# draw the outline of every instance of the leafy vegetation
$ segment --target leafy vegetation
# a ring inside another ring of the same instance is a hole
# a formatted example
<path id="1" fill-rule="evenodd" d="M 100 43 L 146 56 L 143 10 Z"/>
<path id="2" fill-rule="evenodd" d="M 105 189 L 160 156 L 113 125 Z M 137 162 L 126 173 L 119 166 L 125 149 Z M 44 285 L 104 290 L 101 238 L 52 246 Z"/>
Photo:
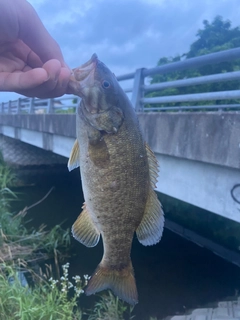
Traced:
<path id="1" fill-rule="evenodd" d="M 224 50 L 240 47 L 240 27 L 231 28 L 231 21 L 224 21 L 221 16 L 216 16 L 212 23 L 207 20 L 203 20 L 203 29 L 198 30 L 197 35 L 197 40 L 191 44 L 190 49 L 187 53 L 173 57 L 164 57 L 160 58 L 157 65 L 159 66 L 174 62 L 181 61 L 191 58 Z M 220 63 L 192 69 L 190 69 L 162 74 L 154 75 L 151 80 L 151 84 L 162 82 L 177 80 L 213 74 L 222 73 L 240 70 L 240 60 L 232 60 L 234 61 Z M 210 92 L 233 90 L 239 89 L 239 80 L 234 80 L 234 81 L 211 83 L 184 87 L 163 89 L 163 90 L 151 93 L 146 96 L 150 97 L 187 94 L 191 93 Z M 177 103 L 167 103 L 154 105 L 154 107 L 179 106 L 193 105 L 192 102 L 179 102 Z M 222 104 L 223 101 L 218 100 L 216 101 L 203 101 L 194 103 L 196 105 Z M 240 99 L 234 99 L 225 101 L 224 103 L 231 104 L 240 103 Z"/>
<path id="2" fill-rule="evenodd" d="M 15 215 L 9 211 L 9 201 L 16 196 L 9 188 L 5 187 L 5 188 L 0 189 L 0 259 L 5 262 L 17 261 L 19 259 L 29 262 L 37 261 L 39 262 L 53 256 L 55 257 L 55 261 L 59 261 L 64 254 L 60 254 L 60 248 L 62 252 L 69 247 L 70 241 L 70 235 L 69 230 L 63 230 L 60 226 L 56 226 L 49 232 L 45 231 L 45 226 L 40 226 L 39 230 L 27 230 L 24 224 L 23 218 L 26 213 L 25 211 L 20 212 L 19 214 Z"/>
<path id="3" fill-rule="evenodd" d="M 101 294 L 99 302 L 96 303 L 94 308 L 93 311 L 91 311 L 89 315 L 88 320 L 102 320 L 100 319 L 109 320 L 114 320 L 112 319 L 120 320 L 129 319 L 129 320 L 134 318 L 135 317 L 130 315 L 132 314 L 133 308 L 122 301 L 117 297 L 113 297 L 115 296 L 109 291 L 108 290 L 107 294 Z"/>
<path id="4" fill-rule="evenodd" d="M 83 292 L 82 288 L 86 283 L 79 276 L 73 277 L 74 285 L 68 278 L 68 264 L 63 266 L 63 275 L 59 281 L 50 278 L 48 282 L 45 278 L 37 278 L 36 284 L 32 289 L 28 286 L 23 286 L 19 279 L 18 273 L 15 268 L 4 265 L 1 266 L 0 279 L 0 318 L 7 320 L 19 319 L 24 320 L 44 320 L 57 319 L 59 320 L 82 319 L 82 312 L 77 306 L 77 301 L 79 297 Z M 69 296 L 70 289 L 73 289 L 73 295 Z"/>
<path id="5" fill-rule="evenodd" d="M 57 261 L 61 258 L 62 254 L 60 256 L 60 249 L 68 249 L 70 242 L 70 235 L 69 230 L 64 230 L 58 225 L 54 227 L 51 231 L 47 232 L 44 226 L 40 226 L 38 230 L 28 230 L 24 225 L 24 217 L 27 213 L 27 207 L 25 208 L 17 214 L 10 213 L 10 202 L 16 199 L 16 195 L 9 189 L 14 184 L 15 176 L 10 169 L 4 162 L 2 157 L 0 157 L 0 259 L 1 261 L 10 263 L 15 262 L 19 259 L 26 261 L 40 261 L 55 255 L 55 261 Z"/>
<path id="6" fill-rule="evenodd" d="M 72 277 L 70 282 L 68 272 L 69 262 L 62 266 L 63 276 L 58 280 L 54 280 L 49 274 L 51 267 L 46 274 L 42 277 L 32 273 L 32 275 L 35 279 L 35 284 L 33 287 L 23 286 L 19 278 L 19 273 L 15 268 L 2 264 L 0 270 L 0 319 L 9 320 L 69 320 L 79 320 L 83 319 L 96 320 L 115 320 L 132 319 L 131 314 L 132 309 L 109 292 L 107 295 L 100 296 L 99 302 L 95 303 L 93 310 L 84 311 L 79 306 L 79 298 L 84 292 L 83 288 L 87 284 L 89 277 L 85 274 L 82 278 L 77 275 Z"/>
<path id="7" fill-rule="evenodd" d="M 55 113 L 58 114 L 75 114 L 76 112 L 76 107 L 70 107 L 72 108 L 60 109 L 56 110 Z"/>

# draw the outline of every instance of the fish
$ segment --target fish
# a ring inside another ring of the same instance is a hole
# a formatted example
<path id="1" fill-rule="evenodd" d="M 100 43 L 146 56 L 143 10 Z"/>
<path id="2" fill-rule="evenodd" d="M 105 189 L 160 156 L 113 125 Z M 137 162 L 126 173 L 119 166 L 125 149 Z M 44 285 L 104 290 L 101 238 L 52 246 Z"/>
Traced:
<path id="1" fill-rule="evenodd" d="M 115 76 L 102 61 L 94 54 L 89 61 L 74 70 L 69 83 L 69 92 L 81 97 L 81 101 L 76 113 L 76 132 L 77 138 L 72 149 L 68 162 L 69 171 L 79 167 L 81 176 L 84 199 L 83 209 L 72 228 L 73 237 L 87 247 L 95 247 L 102 236 L 104 252 L 102 259 L 90 280 L 85 291 L 86 295 L 90 295 L 106 289 L 110 290 L 121 299 L 132 305 L 138 303 L 138 295 L 131 257 L 131 250 L 133 238 L 135 233 L 140 243 L 146 246 L 153 245 L 159 242 L 162 236 L 164 221 L 164 215 L 161 204 L 154 190 L 158 175 L 158 162 L 154 154 L 143 138 L 137 116 L 130 101 L 118 82 Z"/>

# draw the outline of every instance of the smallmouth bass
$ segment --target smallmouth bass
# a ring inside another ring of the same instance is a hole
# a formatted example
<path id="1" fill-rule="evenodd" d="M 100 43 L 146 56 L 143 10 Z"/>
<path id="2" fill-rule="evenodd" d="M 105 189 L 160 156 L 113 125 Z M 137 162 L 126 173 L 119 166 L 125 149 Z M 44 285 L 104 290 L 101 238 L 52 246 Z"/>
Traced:
<path id="1" fill-rule="evenodd" d="M 154 190 L 158 174 L 158 164 L 154 154 L 143 140 L 137 117 L 131 103 L 119 84 L 115 76 L 94 54 L 91 59 L 80 67 L 73 70 L 73 75 L 69 85 L 69 92 L 81 97 L 82 99 L 77 111 L 77 139 L 72 149 L 68 164 L 69 172 L 80 165 L 82 184 L 85 201 L 82 211 L 72 228 L 73 236 L 81 243 L 88 247 L 96 246 L 101 235 L 103 240 L 104 252 L 103 258 L 91 278 L 85 292 L 90 295 L 109 288 L 120 298 L 133 305 L 138 302 L 138 296 L 133 269 L 130 256 L 133 236 L 135 232 L 139 241 L 144 245 L 153 245 L 160 241 L 162 234 L 164 222 L 164 217 L 161 205 Z"/>

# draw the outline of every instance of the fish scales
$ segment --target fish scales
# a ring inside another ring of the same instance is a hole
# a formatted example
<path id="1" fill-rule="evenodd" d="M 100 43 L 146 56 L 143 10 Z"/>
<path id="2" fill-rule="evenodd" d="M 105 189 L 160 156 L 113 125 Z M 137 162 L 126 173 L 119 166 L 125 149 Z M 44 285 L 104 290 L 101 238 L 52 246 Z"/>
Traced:
<path id="1" fill-rule="evenodd" d="M 127 259 L 127 263 L 129 262 L 131 245 L 133 234 L 142 219 L 149 187 L 149 179 L 147 157 L 143 141 L 137 123 L 134 123 L 131 116 L 127 114 L 133 111 L 124 110 L 126 121 L 122 125 L 117 135 L 107 135 L 103 136 L 109 156 L 108 166 L 95 164 L 91 159 L 88 152 L 89 148 L 87 136 L 86 124 L 80 116 L 78 126 L 78 137 L 81 148 L 80 164 L 82 181 L 85 199 L 90 213 L 104 240 L 104 257 L 110 265 L 116 265 L 121 261 Z M 119 251 L 119 247 L 126 247 L 125 253 L 128 255 L 122 256 Z M 136 128 L 129 132 L 128 128 Z M 123 98 L 123 105 L 126 103 Z M 125 241 L 129 238 L 128 242 Z"/>
<path id="2" fill-rule="evenodd" d="M 80 169 L 85 203 L 83 210 L 73 227 L 73 234 L 77 240 L 90 247 L 96 245 L 101 234 L 103 240 L 104 254 L 101 262 L 92 277 L 85 293 L 90 294 L 109 288 L 122 299 L 132 304 L 137 303 L 138 299 L 134 275 L 130 256 L 133 236 L 135 231 L 140 242 L 145 245 L 150 245 L 160 241 L 164 220 L 161 206 L 152 188 L 152 183 L 156 181 L 157 162 L 149 148 L 144 142 L 136 115 L 128 98 L 118 84 L 116 79 L 107 67 L 98 60 L 95 54 L 89 62 L 74 71 L 74 78 L 70 86 L 72 92 L 82 97 L 81 103 L 77 113 L 77 140 L 70 157 L 68 166 L 70 170 L 80 165 Z"/>

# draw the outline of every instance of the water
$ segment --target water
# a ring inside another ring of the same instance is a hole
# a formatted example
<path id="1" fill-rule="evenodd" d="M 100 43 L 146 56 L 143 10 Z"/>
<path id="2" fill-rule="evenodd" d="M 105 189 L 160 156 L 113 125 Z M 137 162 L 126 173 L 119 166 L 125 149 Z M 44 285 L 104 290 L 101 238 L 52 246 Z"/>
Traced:
<path id="1" fill-rule="evenodd" d="M 209 303 L 222 300 L 229 296 L 233 296 L 240 288 L 240 272 L 239 268 L 213 254 L 213 253 L 190 242 L 165 229 L 161 242 L 155 246 L 147 247 L 141 246 L 135 237 L 133 241 L 132 258 L 139 295 L 139 303 L 134 310 L 137 320 L 144 320 L 154 316 L 160 319 L 170 315 L 181 314 L 190 309 L 204 306 Z M 55 174 L 44 172 L 32 178 L 38 184 L 16 188 L 21 193 L 20 197 L 21 201 L 13 204 L 16 211 L 32 204 L 42 198 L 53 185 L 54 189 L 46 200 L 30 210 L 27 216 L 30 225 L 37 227 L 44 222 L 50 228 L 63 221 L 63 228 L 70 228 L 80 212 L 83 200 L 78 169 L 70 173 L 64 168 Z M 96 248 L 86 248 L 73 239 L 72 255 L 69 259 L 70 265 L 70 273 L 74 275 L 91 274 L 101 259 L 102 255 L 102 242 Z M 81 303 L 88 307 L 93 306 L 94 297 L 83 297 Z"/>

